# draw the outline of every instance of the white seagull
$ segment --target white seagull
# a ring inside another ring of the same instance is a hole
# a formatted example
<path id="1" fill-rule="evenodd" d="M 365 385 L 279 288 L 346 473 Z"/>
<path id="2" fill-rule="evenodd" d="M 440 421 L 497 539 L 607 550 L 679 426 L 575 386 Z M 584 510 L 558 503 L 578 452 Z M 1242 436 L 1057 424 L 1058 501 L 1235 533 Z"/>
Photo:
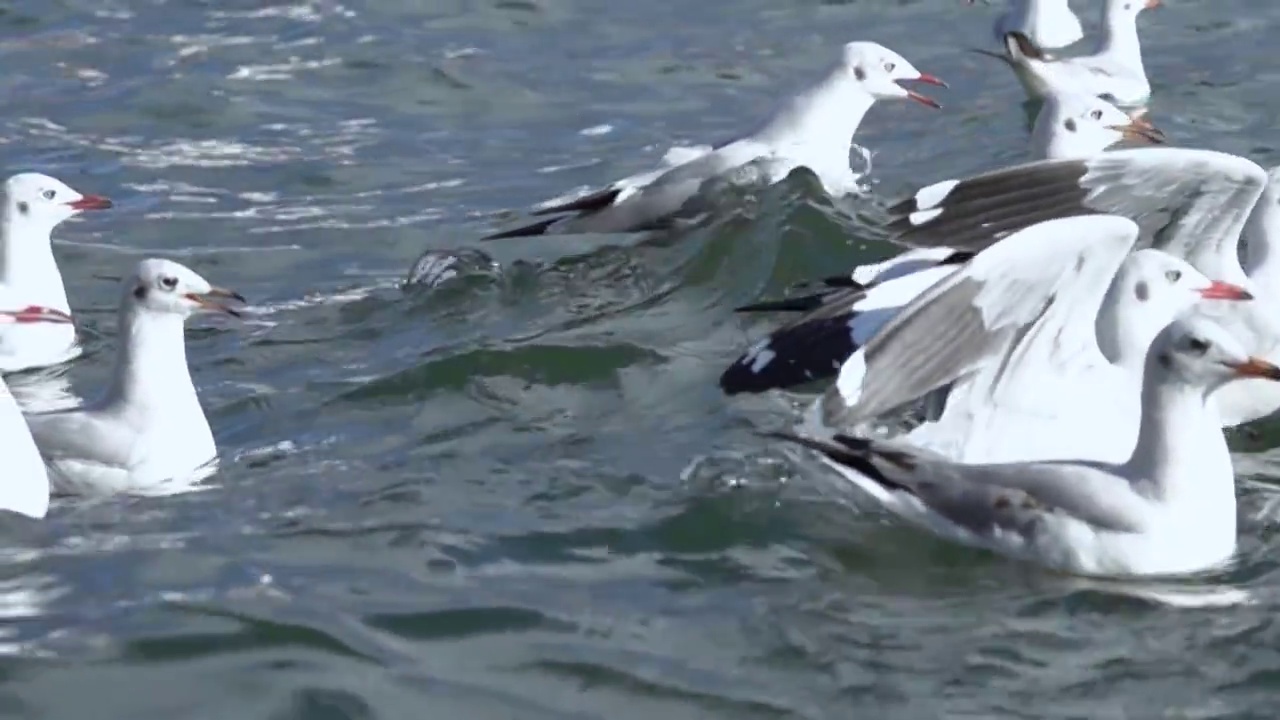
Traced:
<path id="1" fill-rule="evenodd" d="M 784 388 L 834 376 L 841 365 L 908 301 L 971 258 L 979 248 L 931 247 L 909 250 L 882 262 L 857 266 L 849 276 L 836 276 L 820 281 L 829 287 L 814 294 L 738 307 L 736 312 L 798 311 L 807 313 L 758 341 L 723 372 L 719 383 L 725 394 L 758 393 L 771 389 Z M 1080 94 L 1051 95 L 1039 111 L 1031 136 L 1031 155 L 1036 158 L 1083 158 L 1092 156 L 1123 140 L 1152 143 L 1164 142 L 1164 134 L 1139 115 L 1128 115 L 1104 99 Z"/>
<path id="2" fill-rule="evenodd" d="M 852 428 L 923 399 L 935 391 L 945 391 L 945 407 L 940 417 L 911 430 L 908 441 L 962 462 L 1006 462 L 1068 457 L 1120 463 L 1132 450 L 1139 424 L 1138 400 L 1145 358 L 1155 336 L 1177 316 L 1206 300 L 1251 300 L 1244 288 L 1208 278 L 1186 262 L 1154 248 L 1131 253 L 1140 233 L 1135 222 L 1118 216 L 1096 215 L 1046 220 L 1004 238 L 905 306 L 844 364 L 835 385 L 815 404 L 806 421 L 813 428 Z"/>
<path id="3" fill-rule="evenodd" d="M 819 451 L 841 474 L 898 517 L 950 540 L 1073 574 L 1112 577 L 1177 575 L 1217 568 L 1230 559 L 1236 547 L 1236 501 L 1232 463 L 1219 420 L 1206 399 L 1211 391 L 1241 377 L 1280 380 L 1280 367 L 1249 355 L 1227 331 L 1204 317 L 1177 319 L 1159 334 L 1147 354 L 1140 397 L 1141 423 L 1136 444 L 1127 460 L 1115 464 L 1068 457 L 1029 462 L 961 464 L 907 444 L 837 435 L 830 441 L 773 433 Z"/>
<path id="4" fill-rule="evenodd" d="M 977 247 L 1045 219 L 1107 212 L 1133 219 L 1142 229 L 1139 247 L 1156 247 L 1185 260 L 1209 277 L 1240 285 L 1258 299 L 1252 303 L 1207 304 L 1196 311 L 1210 313 L 1256 356 L 1280 362 L 1280 315 L 1276 310 L 1280 291 L 1280 170 L 1266 171 L 1248 159 L 1216 151 L 1176 148 L 1152 148 L 1113 151 L 1084 159 L 1030 163 L 962 179 L 947 180 L 925 187 L 889 211 L 898 217 L 890 225 L 896 241 L 912 247 Z M 1273 383 L 1247 382 L 1224 386 L 1214 398 L 1226 427 L 1264 418 L 1280 409 L 1280 388 Z"/>
<path id="5" fill-rule="evenodd" d="M 1083 32 L 1079 18 L 1072 11 L 1067 0 L 1008 0 L 1007 8 L 997 19 L 993 27 L 996 42 L 1003 42 L 1008 32 L 1019 32 L 1027 36 L 1036 46 L 1047 49 L 1058 49 L 1072 44 L 1083 38 Z M 968 0 L 968 4 L 974 5 L 976 0 Z"/>
<path id="6" fill-rule="evenodd" d="M 1101 36 L 1093 54 L 1067 57 L 1050 56 L 1023 34 L 1014 30 L 1005 35 L 1006 59 L 1030 98 L 1041 99 L 1057 90 L 1071 89 L 1086 94 L 1108 96 L 1119 105 L 1143 105 L 1150 98 L 1150 84 L 1145 72 L 1137 28 L 1137 19 L 1142 10 L 1158 7 L 1161 0 L 1105 0 Z"/>
<path id="7" fill-rule="evenodd" d="M 767 122 L 749 135 L 704 152 L 704 147 L 669 152 L 663 162 L 676 164 L 635 175 L 572 201 L 539 208 L 531 214 L 556 216 L 487 236 L 484 240 L 541 235 L 553 230 L 564 233 L 620 233 L 667 229 L 686 210 L 685 203 L 696 196 L 706 181 L 743 175 L 742 181 L 762 177 L 769 183 L 777 183 L 798 167 L 806 167 L 816 174 L 827 193 L 838 197 L 858 190 L 857 179 L 848 162 L 851 140 L 868 110 L 878 100 L 909 98 L 933 108 L 941 107 L 936 101 L 898 84 L 909 80 L 946 87 L 937 77 L 919 72 L 903 56 L 874 42 L 852 42 L 843 46 L 840 58 L 818 82 L 787 101 Z"/>
<path id="8" fill-rule="evenodd" d="M 204 278 L 179 263 L 162 259 L 150 259 L 141 262 L 125 283 L 119 311 L 118 354 L 111 382 L 101 400 L 72 409 L 26 415 L 29 427 L 48 468 L 54 489 L 63 493 L 161 495 L 182 491 L 212 472 L 216 465 L 216 446 L 187 367 L 184 336 L 184 320 L 199 309 L 240 316 L 219 299 L 244 300 L 239 294 L 211 286 Z"/>
<path id="9" fill-rule="evenodd" d="M 51 233 L 62 222 L 85 211 L 106 209 L 112 206 L 111 201 L 101 196 L 81 194 L 55 178 L 37 173 L 23 173 L 12 176 L 5 182 L 3 204 L 0 208 L 0 292 L 24 304 L 48 307 L 67 314 L 71 312 L 61 274 L 52 250 Z M 65 323 L 22 323 L 0 325 L 0 372 L 8 373 L 60 364 L 80 355 L 74 324 Z"/>
<path id="10" fill-rule="evenodd" d="M 43 518 L 47 514 L 49 503 L 49 480 L 44 463 L 18 405 L 4 381 L 0 378 L 0 441 L 4 448 L 5 480 L 0 486 L 0 509 L 33 518 Z M 57 309 L 35 306 L 29 306 L 19 310 L 0 310 L 0 328 L 40 324 L 72 325 L 73 321 L 69 314 Z M 9 295 L 0 290 L 6 301 Z"/>

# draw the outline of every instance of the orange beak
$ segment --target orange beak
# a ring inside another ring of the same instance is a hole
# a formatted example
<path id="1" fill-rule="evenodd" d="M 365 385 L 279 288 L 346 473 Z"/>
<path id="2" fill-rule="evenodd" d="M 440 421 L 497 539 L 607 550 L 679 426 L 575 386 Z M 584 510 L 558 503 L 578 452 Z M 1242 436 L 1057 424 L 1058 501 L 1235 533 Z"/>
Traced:
<path id="1" fill-rule="evenodd" d="M 1125 125 L 1111 126 L 1110 129 L 1116 130 L 1122 134 L 1123 139 L 1134 142 L 1153 144 L 1164 144 L 1167 140 L 1165 134 L 1144 117 L 1143 112 L 1138 112 L 1131 115 L 1130 123 Z"/>
<path id="2" fill-rule="evenodd" d="M 1280 380 L 1280 367 L 1259 358 L 1251 357 L 1241 363 L 1223 363 L 1235 371 L 1240 377 L 1257 378 L 1276 380 Z"/>
<path id="3" fill-rule="evenodd" d="M 239 311 L 228 306 L 223 300 L 233 300 L 242 303 L 248 302 L 243 296 L 236 292 L 222 288 L 214 287 L 207 292 L 202 294 L 188 293 L 184 297 L 200 307 L 208 310 L 233 316 L 239 318 L 243 316 Z"/>

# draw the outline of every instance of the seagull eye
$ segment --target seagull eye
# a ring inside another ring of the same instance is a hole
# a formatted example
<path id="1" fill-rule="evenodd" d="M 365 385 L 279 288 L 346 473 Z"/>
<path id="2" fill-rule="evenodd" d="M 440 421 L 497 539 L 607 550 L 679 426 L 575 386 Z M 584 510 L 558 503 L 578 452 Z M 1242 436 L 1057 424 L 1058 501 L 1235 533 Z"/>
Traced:
<path id="1" fill-rule="evenodd" d="M 886 72 L 893 72 L 896 66 L 894 62 L 887 62 L 883 65 Z"/>
<path id="2" fill-rule="evenodd" d="M 1203 355 L 1208 351 L 1210 346 L 1208 342 L 1200 338 L 1194 338 L 1194 337 L 1189 340 L 1188 345 L 1189 350 L 1198 355 Z"/>
<path id="3" fill-rule="evenodd" d="M 47 200 L 51 200 L 54 199 L 56 195 L 56 191 L 52 190 L 46 190 L 42 192 L 42 197 Z"/>
<path id="4" fill-rule="evenodd" d="M 170 276 L 166 276 L 161 278 L 160 282 L 162 287 L 168 290 L 172 290 L 176 288 L 178 281 L 176 277 Z"/>
<path id="5" fill-rule="evenodd" d="M 1165 273 L 1166 279 L 1173 283 L 1177 283 L 1181 279 L 1182 275 L 1181 270 L 1173 269 L 1175 270 L 1170 270 Z"/>
<path id="6" fill-rule="evenodd" d="M 1095 120 L 1100 120 L 1103 114 L 1100 109 L 1096 109 L 1090 113 L 1090 117 Z"/>

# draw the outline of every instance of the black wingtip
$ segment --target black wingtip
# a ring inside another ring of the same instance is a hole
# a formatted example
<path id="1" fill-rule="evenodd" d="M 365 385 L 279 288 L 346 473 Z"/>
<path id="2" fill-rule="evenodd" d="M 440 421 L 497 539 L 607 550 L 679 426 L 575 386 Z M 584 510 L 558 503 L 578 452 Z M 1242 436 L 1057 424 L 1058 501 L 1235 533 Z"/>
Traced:
<path id="1" fill-rule="evenodd" d="M 876 446 L 871 440 L 843 434 L 834 435 L 831 442 L 780 431 L 768 431 L 760 433 L 763 437 L 794 443 L 818 452 L 834 462 L 854 470 L 863 476 L 888 489 L 915 495 L 913 488 L 888 477 L 871 461 L 870 456 L 878 453 Z"/>
<path id="2" fill-rule="evenodd" d="M 757 394 L 776 389 L 783 390 L 835 377 L 843 363 L 857 351 L 850 324 L 859 313 L 850 311 L 820 318 L 803 318 L 770 334 L 733 362 L 719 377 L 719 387 L 728 396 L 746 393 Z"/>
<path id="3" fill-rule="evenodd" d="M 485 236 L 479 239 L 485 241 L 524 237 L 534 237 L 544 235 L 550 230 L 551 226 L 563 218 L 556 217 L 532 223 L 509 230 Z"/>
<path id="4" fill-rule="evenodd" d="M 620 188 L 610 188 L 596 191 L 576 199 L 555 205 L 544 207 L 531 212 L 531 216 L 542 216 L 552 214 L 579 213 L 586 214 L 597 212 L 613 204 L 621 192 Z"/>

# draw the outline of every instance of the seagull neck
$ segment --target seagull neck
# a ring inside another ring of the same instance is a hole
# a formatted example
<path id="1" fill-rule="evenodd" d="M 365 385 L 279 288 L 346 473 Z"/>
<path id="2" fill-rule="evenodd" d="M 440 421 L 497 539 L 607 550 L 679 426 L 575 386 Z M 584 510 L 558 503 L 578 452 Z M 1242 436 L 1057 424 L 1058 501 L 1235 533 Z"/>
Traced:
<path id="1" fill-rule="evenodd" d="M 1162 327 L 1156 326 L 1144 312 L 1147 308 L 1133 306 L 1126 295 L 1131 289 L 1122 274 L 1112 283 L 1098 311 L 1095 326 L 1099 349 L 1111 363 L 1140 377 L 1144 367 L 1148 350 Z"/>
<path id="2" fill-rule="evenodd" d="M 1270 294 L 1280 293 L 1280 249 L 1276 246 L 1280 233 L 1280 194 L 1269 181 L 1251 212 L 1242 234 L 1242 241 L 1245 252 L 1245 269 L 1250 279 L 1263 293 Z"/>
<path id="3" fill-rule="evenodd" d="M 1157 358 L 1163 352 L 1154 346 L 1148 353 L 1143 373 L 1140 428 L 1133 453 L 1126 465 L 1126 476 L 1146 483 L 1153 498 L 1159 501 L 1171 501 L 1187 496 L 1202 497 L 1214 479 L 1205 475 L 1207 470 L 1220 468 L 1224 459 L 1229 469 L 1230 463 L 1220 425 L 1206 406 L 1208 390 L 1169 376 Z"/>
<path id="4" fill-rule="evenodd" d="M 866 114 L 875 102 L 875 98 L 858 84 L 842 64 L 833 69 L 820 81 L 787 101 L 760 130 L 752 135 L 755 139 L 774 148 L 788 148 L 817 155 L 821 159 L 828 159 L 831 153 L 840 153 L 847 165 L 847 151 L 852 143 L 852 138 Z"/>
<path id="5" fill-rule="evenodd" d="M 52 250 L 49 231 L 32 227 L 30 223 L 16 222 L 12 215 L 6 214 L 0 226 L 0 283 L 16 291 L 24 302 L 46 306 L 66 312 L 70 311 L 63 280 Z"/>
<path id="6" fill-rule="evenodd" d="M 1145 73 L 1143 66 L 1140 43 L 1137 28 L 1137 16 L 1131 12 L 1112 8 L 1112 4 L 1118 4 L 1118 0 L 1110 0 L 1105 4 L 1102 25 L 1102 32 L 1096 51 L 1097 55 L 1108 56 L 1118 61 L 1131 71 Z"/>
<path id="7" fill-rule="evenodd" d="M 175 407 L 198 401 L 188 368 L 185 351 L 184 318 L 178 314 L 156 312 L 128 306 L 121 309 L 119 320 L 119 348 L 114 378 L 108 394 L 108 402 L 124 403 L 127 407 L 139 407 L 150 416 L 153 406 L 157 413 L 172 413 Z"/>

